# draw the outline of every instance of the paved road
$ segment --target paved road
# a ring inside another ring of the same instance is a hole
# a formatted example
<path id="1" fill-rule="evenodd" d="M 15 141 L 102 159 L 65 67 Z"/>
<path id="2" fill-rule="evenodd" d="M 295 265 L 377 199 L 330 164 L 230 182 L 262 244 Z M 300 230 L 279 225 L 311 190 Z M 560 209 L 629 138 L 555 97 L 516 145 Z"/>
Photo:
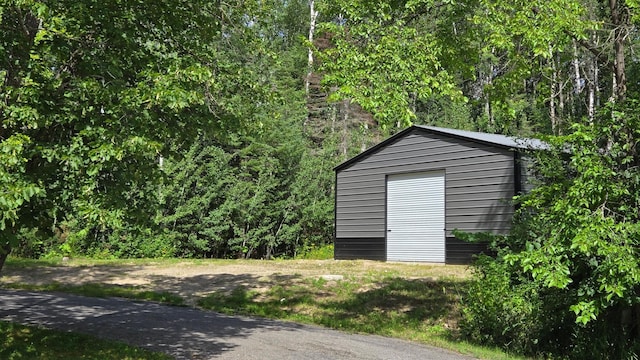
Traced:
<path id="1" fill-rule="evenodd" d="M 317 327 L 268 320 L 229 316 L 187 308 L 166 306 L 148 302 L 136 302 L 123 299 L 110 298 L 106 299 L 85 297 L 66 294 L 19 291 L 0 289 L 0 320 L 42 325 L 47 327 L 85 333 L 108 339 L 123 341 L 133 345 L 167 353 L 178 359 L 343 359 L 406 359 L 467 360 L 471 358 L 443 350 L 400 340 L 375 336 L 353 335 Z"/>

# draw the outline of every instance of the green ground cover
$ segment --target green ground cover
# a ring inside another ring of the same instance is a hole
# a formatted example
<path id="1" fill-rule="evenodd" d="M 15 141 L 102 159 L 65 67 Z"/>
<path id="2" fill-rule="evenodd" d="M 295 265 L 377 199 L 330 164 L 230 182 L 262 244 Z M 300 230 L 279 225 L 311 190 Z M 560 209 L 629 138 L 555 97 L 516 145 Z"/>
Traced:
<path id="1" fill-rule="evenodd" d="M 160 353 L 148 351 L 121 343 L 103 340 L 87 335 L 46 329 L 32 326 L 25 326 L 8 322 L 0 321 L 0 358 L 8 360 L 29 359 L 50 360 L 89 359 L 102 360 L 168 360 L 172 358 Z"/>

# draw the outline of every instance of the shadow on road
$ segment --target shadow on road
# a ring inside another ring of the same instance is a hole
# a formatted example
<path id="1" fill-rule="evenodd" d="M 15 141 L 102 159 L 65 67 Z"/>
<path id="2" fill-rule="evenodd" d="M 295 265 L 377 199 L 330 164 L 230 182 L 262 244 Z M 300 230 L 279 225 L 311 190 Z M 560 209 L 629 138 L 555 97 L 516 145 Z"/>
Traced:
<path id="1" fill-rule="evenodd" d="M 233 349 L 238 339 L 252 335 L 255 331 L 273 330 L 284 331 L 295 330 L 299 325 L 278 323 L 269 320 L 230 317 L 211 312 L 204 312 L 189 308 L 165 306 L 147 302 L 133 302 L 122 299 L 112 299 L 89 298 L 65 294 L 58 294 L 5 290 L 0 290 L 0 320 L 43 326 L 50 328 L 80 332 L 108 339 L 122 341 L 129 344 L 167 353 L 180 359 L 209 358 Z"/>
<path id="2" fill-rule="evenodd" d="M 258 267 L 253 268 L 254 273 L 246 273 L 246 269 L 207 266 L 184 269 L 179 264 L 170 268 L 133 265 L 103 266 L 51 266 L 20 269 L 4 268 L 0 285 L 0 320 L 78 332 L 166 353 L 178 359 L 310 359 L 317 360 L 331 358 L 360 359 L 469 359 L 463 356 L 396 339 L 346 334 L 321 328 L 256 318 L 228 316 L 186 307 L 172 307 L 150 302 L 138 302 L 115 298 L 92 298 L 60 293 L 48 293 L 1 289 L 3 283 L 48 284 L 54 282 L 65 284 L 103 284 L 116 287 L 123 286 L 147 290 L 171 292 L 187 299 L 203 299 L 216 302 L 218 306 L 207 306 L 216 309 L 228 305 L 241 312 L 259 314 L 241 308 L 259 306 L 268 315 L 279 312 L 288 312 L 297 304 L 315 304 L 319 310 L 316 321 L 326 326 L 365 332 L 382 325 L 394 328 L 413 324 L 438 322 L 454 311 L 446 303 L 456 282 L 386 278 L 368 288 L 355 287 L 342 289 L 352 295 L 344 298 L 335 298 L 333 287 L 350 286 L 351 282 L 323 280 L 320 275 L 281 274 Z M 313 286 L 301 286 L 310 281 Z"/>

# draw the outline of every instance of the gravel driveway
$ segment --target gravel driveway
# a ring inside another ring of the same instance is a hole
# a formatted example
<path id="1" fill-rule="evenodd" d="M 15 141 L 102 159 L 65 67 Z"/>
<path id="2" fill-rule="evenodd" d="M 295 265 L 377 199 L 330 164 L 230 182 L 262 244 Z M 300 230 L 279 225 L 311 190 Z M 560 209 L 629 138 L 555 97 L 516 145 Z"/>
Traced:
<path id="1" fill-rule="evenodd" d="M 443 350 L 401 340 L 375 336 L 347 334 L 337 331 L 285 322 L 229 316 L 183 307 L 171 307 L 148 302 L 138 302 L 113 298 L 91 298 L 66 294 L 32 292 L 0 289 L 0 320 L 11 321 L 85 333 L 167 353 L 178 359 L 383 359 L 411 359 L 460 360 L 472 358 Z"/>

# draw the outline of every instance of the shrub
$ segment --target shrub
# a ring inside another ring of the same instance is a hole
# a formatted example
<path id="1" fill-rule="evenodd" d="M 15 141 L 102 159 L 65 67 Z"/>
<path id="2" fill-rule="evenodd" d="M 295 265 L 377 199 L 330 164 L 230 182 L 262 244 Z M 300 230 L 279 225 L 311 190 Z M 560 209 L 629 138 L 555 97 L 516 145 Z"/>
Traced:
<path id="1" fill-rule="evenodd" d="M 461 334 L 470 341 L 484 345 L 497 346 L 509 352 L 530 356 L 553 359 L 584 359 L 596 357 L 600 359 L 637 359 L 636 354 L 640 353 L 640 345 L 637 328 L 628 329 L 619 325 L 631 321 L 626 317 L 637 320 L 640 313 L 624 305 L 611 307 L 595 319 L 585 324 L 576 321 L 576 313 L 569 309 L 578 297 L 580 289 L 576 287 L 558 288 L 545 286 L 542 282 L 536 280 L 518 264 L 505 261 L 505 255 L 511 254 L 511 250 L 503 245 L 496 257 L 480 256 L 473 265 L 474 274 L 462 298 L 462 317 L 460 323 Z"/>
<path id="2" fill-rule="evenodd" d="M 301 259 L 318 260 L 324 260 L 333 259 L 334 255 L 334 244 L 329 244 L 317 245 L 313 244 L 308 247 L 295 258 Z"/>
<path id="3" fill-rule="evenodd" d="M 503 262 L 493 261 L 486 256 L 477 261 L 475 278 L 470 282 L 467 292 L 463 299 L 462 319 L 460 325 L 463 335 L 476 342 L 485 345 L 497 345 L 509 351 L 520 353 L 534 353 L 540 340 L 543 325 L 539 315 L 543 307 L 538 290 L 533 284 L 521 281 L 511 267 Z"/>

